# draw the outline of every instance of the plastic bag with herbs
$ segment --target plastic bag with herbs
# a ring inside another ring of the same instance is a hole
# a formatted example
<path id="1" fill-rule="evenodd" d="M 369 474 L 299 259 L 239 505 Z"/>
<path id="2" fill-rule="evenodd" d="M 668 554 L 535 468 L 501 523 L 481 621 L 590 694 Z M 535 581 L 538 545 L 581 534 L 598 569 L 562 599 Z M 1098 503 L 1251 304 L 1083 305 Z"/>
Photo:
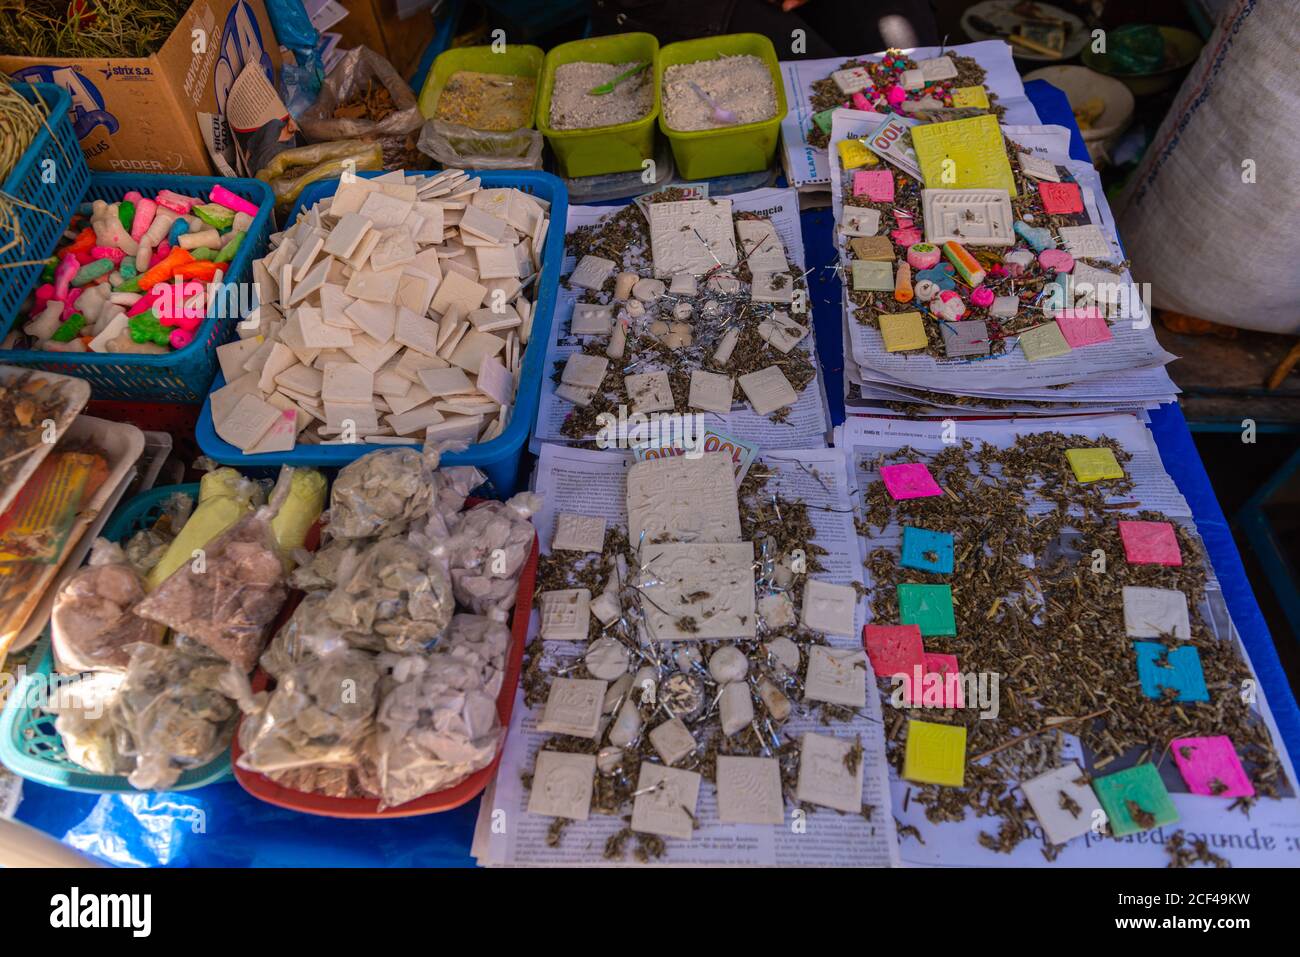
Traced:
<path id="1" fill-rule="evenodd" d="M 170 576 L 135 608 L 137 614 L 193 638 L 246 672 L 252 670 L 268 637 L 269 628 L 287 598 L 286 575 L 271 523 L 290 491 L 292 469 L 284 469 L 269 504 L 244 517 L 205 546 L 198 555 Z"/>
<path id="2" fill-rule="evenodd" d="M 239 710 L 227 695 L 231 687 L 231 666 L 220 658 L 181 647 L 136 645 L 112 713 L 120 732 L 119 751 L 135 761 L 129 779 L 132 786 L 144 790 L 164 790 L 172 786 L 183 772 L 209 763 L 228 746 Z"/>
<path id="3" fill-rule="evenodd" d="M 484 131 L 435 119 L 425 122 L 419 134 L 418 149 L 445 167 L 482 170 L 507 169 L 541 169 L 544 139 L 541 133 L 530 129 L 520 129 L 503 132 Z"/>
<path id="4" fill-rule="evenodd" d="M 309 139 L 316 142 L 345 139 L 361 139 L 380 143 L 385 152 L 405 152 L 408 136 L 419 130 L 424 121 L 412 89 L 385 58 L 364 46 L 358 46 L 346 52 L 326 76 L 317 99 L 298 119 L 300 127 Z"/>
<path id="5" fill-rule="evenodd" d="M 64 582 L 55 598 L 50 619 L 52 647 L 59 670 L 66 672 L 101 671 L 124 671 L 130 662 L 130 646 L 137 643 L 158 644 L 164 637 L 165 627 L 134 614 L 133 606 L 146 596 L 144 582 L 119 545 L 100 538 L 93 543 L 88 563 Z"/>

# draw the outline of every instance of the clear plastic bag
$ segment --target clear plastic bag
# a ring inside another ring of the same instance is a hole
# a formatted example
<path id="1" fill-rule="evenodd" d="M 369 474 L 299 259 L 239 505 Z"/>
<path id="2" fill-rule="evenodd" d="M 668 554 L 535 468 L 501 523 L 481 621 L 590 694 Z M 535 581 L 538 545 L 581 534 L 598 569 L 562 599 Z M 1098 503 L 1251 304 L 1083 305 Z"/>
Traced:
<path id="1" fill-rule="evenodd" d="M 362 139 L 379 142 L 385 146 L 403 144 L 406 136 L 418 130 L 424 121 L 413 91 L 385 58 L 364 46 L 358 46 L 348 51 L 328 73 L 315 103 L 298 117 L 299 126 L 311 141 L 324 141 L 346 139 Z M 395 109 L 381 120 L 336 118 L 335 111 L 357 94 L 363 92 L 373 81 L 386 89 Z"/>
<path id="2" fill-rule="evenodd" d="M 504 132 L 484 131 L 431 118 L 421 128 L 417 146 L 419 150 L 447 168 L 484 169 L 541 169 L 544 139 L 541 133 L 530 129 L 520 129 Z"/>
<path id="3" fill-rule="evenodd" d="M 270 524 L 290 489 L 292 469 L 284 469 L 269 505 L 259 508 L 207 544 L 198 556 L 181 567 L 134 608 L 137 614 L 195 639 L 246 672 L 253 668 L 268 636 L 268 630 L 287 597 L 286 574 Z"/>
<path id="4" fill-rule="evenodd" d="M 146 595 L 143 579 L 127 560 L 122 547 L 100 537 L 93 544 L 88 563 L 65 581 L 55 598 L 50 619 L 52 647 L 59 670 L 68 673 L 88 671 L 124 671 L 131 660 L 130 646 L 135 643 L 158 644 L 164 637 L 165 627 L 138 616 L 131 609 Z"/>
<path id="5" fill-rule="evenodd" d="M 229 743 L 238 711 L 225 692 L 229 687 L 230 665 L 220 658 L 196 654 L 180 647 L 136 645 L 115 705 L 111 713 L 119 729 L 118 746 L 123 755 L 133 758 L 136 765 L 128 777 L 132 786 L 144 790 L 164 790 L 172 786 L 184 770 L 200 767 L 214 759 Z"/>
<path id="6" fill-rule="evenodd" d="M 358 647 L 382 648 L 399 653 L 421 652 L 433 646 L 446 628 L 455 610 L 452 588 L 444 563 L 429 551 L 403 539 L 385 538 L 369 546 L 361 556 L 351 577 L 330 592 L 321 607 L 350 643 Z"/>
<path id="7" fill-rule="evenodd" d="M 268 165 L 257 172 L 257 178 L 267 182 L 274 194 L 277 207 L 283 209 L 293 203 L 307 186 L 319 180 L 336 178 L 361 171 L 379 171 L 384 167 L 382 146 L 378 143 L 369 143 L 359 140 L 343 140 L 332 142 L 314 144 L 282 151 Z"/>
<path id="8" fill-rule="evenodd" d="M 370 453 L 354 461 L 339 471 L 331 492 L 328 530 L 330 537 L 351 539 L 405 534 L 410 522 L 426 517 L 439 485 L 433 478 L 436 460 L 431 464 L 418 452 L 410 448 L 398 448 Z"/>
<path id="9" fill-rule="evenodd" d="M 284 674 L 270 695 L 240 695 L 240 707 L 248 712 L 239 730 L 241 749 L 239 767 L 261 773 L 279 773 L 309 767 L 356 767 L 361 747 L 371 733 L 378 700 L 380 671 L 374 655 L 349 648 L 332 654 L 306 661 Z"/>
<path id="10" fill-rule="evenodd" d="M 97 672 L 67 683 L 60 682 L 50 687 L 41 709 L 55 716 L 55 730 L 60 736 L 68 759 L 83 768 L 97 774 L 125 774 L 134 767 L 134 762 L 118 750 L 118 729 L 112 713 L 125 675 L 119 672 Z"/>
<path id="11" fill-rule="evenodd" d="M 393 807 L 454 785 L 492 762 L 504 736 L 496 703 L 504 678 L 504 670 L 511 639 L 510 631 L 500 623 L 484 617 L 456 614 L 438 651 L 426 656 L 408 656 L 393 667 L 395 685 L 382 697 L 377 716 L 378 733 L 375 741 L 381 807 Z"/>
<path id="12" fill-rule="evenodd" d="M 460 605 L 480 615 L 487 615 L 500 622 L 508 621 L 515 604 L 519 575 L 531 552 L 535 533 L 531 517 L 541 506 L 541 499 L 533 493 L 523 491 L 504 503 L 492 501 L 481 503 L 463 514 L 446 546 L 455 597 Z"/>
<path id="13" fill-rule="evenodd" d="M 124 547 L 126 559 L 140 575 L 146 576 L 158 565 L 171 543 L 187 522 L 194 509 L 195 499 L 186 493 L 176 492 L 163 502 L 162 513 L 152 526 L 136 533 L 129 538 Z"/>

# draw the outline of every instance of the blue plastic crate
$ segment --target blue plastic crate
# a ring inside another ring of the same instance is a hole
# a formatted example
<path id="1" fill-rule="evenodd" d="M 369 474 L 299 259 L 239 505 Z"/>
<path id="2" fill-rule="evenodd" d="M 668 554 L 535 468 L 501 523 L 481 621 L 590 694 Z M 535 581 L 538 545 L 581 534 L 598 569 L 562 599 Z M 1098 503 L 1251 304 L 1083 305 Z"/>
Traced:
<path id="1" fill-rule="evenodd" d="M 93 173 L 81 199 L 86 202 L 101 199 L 114 203 L 133 190 L 149 197 L 166 188 L 181 194 L 206 196 L 217 183 L 259 206 L 259 212 L 229 266 L 219 299 L 189 345 L 159 356 L 112 353 L 57 353 L 33 350 L 0 351 L 0 363 L 32 367 L 85 379 L 92 383 L 92 398 L 197 403 L 204 401 L 218 366 L 215 348 L 232 337 L 236 321 L 242 318 L 240 286 L 251 283 L 251 263 L 265 254 L 272 229 L 273 191 L 261 180 L 168 175 L 110 174 Z M 53 244 L 42 259 L 54 253 Z M 42 267 L 35 266 L 36 277 Z"/>
<path id="2" fill-rule="evenodd" d="M 537 413 L 545 354 L 558 293 L 558 282 L 564 254 L 565 225 L 567 220 L 567 193 L 560 179 L 547 173 L 528 171 L 474 171 L 484 188 L 515 187 L 550 202 L 550 224 L 544 246 L 530 337 L 523 358 L 520 381 L 511 418 L 502 434 L 491 440 L 442 457 L 442 464 L 475 466 L 487 473 L 493 495 L 506 499 L 517 490 L 521 458 Z M 241 467 L 274 467 L 282 465 L 325 467 L 340 467 L 370 452 L 395 446 L 362 443 L 343 445 L 299 445 L 289 452 L 247 455 L 215 434 L 210 403 L 206 401 L 196 425 L 196 437 L 202 451 L 220 463 Z M 338 179 L 311 184 L 302 194 L 285 221 L 292 224 L 300 211 L 331 195 L 338 189 Z M 218 373 L 212 389 L 224 386 L 224 378 Z M 363 176 L 381 175 L 358 173 Z"/>
<path id="3" fill-rule="evenodd" d="M 41 270 L 39 266 L 15 266 L 48 258 L 71 219 L 90 180 L 90 174 L 70 119 L 71 101 L 69 93 L 58 85 L 46 83 L 15 83 L 13 89 L 35 104 L 44 103 L 48 110 L 47 125 L 39 131 L 0 189 L 9 197 L 17 218 L 19 242 L 0 254 L 0 336 L 7 334 L 23 303 L 37 284 Z M 6 231 L 0 231 L 0 247 L 17 238 Z"/>
<path id="4" fill-rule="evenodd" d="M 0 716 L 0 763 L 26 779 L 64 790 L 93 793 L 135 792 L 126 775 L 107 775 L 90 772 L 73 763 L 67 756 L 61 739 L 55 730 L 55 719 L 39 707 L 41 695 L 55 667 L 48 634 L 37 646 L 32 656 L 33 666 L 13 689 Z M 199 485 L 195 483 L 157 488 L 140 494 L 119 508 L 103 529 L 103 536 L 113 541 L 120 541 L 153 524 L 161 514 L 164 502 L 176 492 L 186 493 L 197 500 Z M 230 754 L 228 750 L 201 767 L 185 771 L 169 791 L 190 790 L 232 776 Z"/>

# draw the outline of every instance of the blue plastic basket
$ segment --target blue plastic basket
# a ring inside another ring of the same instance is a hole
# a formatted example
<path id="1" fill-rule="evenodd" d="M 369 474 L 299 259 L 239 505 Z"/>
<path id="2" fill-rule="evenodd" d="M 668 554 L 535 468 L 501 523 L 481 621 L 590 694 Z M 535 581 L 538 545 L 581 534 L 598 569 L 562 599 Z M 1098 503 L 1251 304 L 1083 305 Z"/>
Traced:
<path id="1" fill-rule="evenodd" d="M 35 664 L 13 689 L 0 716 L 0 763 L 24 778 L 64 790 L 93 793 L 135 792 L 126 775 L 108 775 L 92 773 L 73 763 L 67 756 L 61 739 L 55 730 L 55 719 L 40 708 L 41 692 L 55 668 L 48 634 L 38 644 L 31 659 Z M 161 514 L 164 502 L 176 492 L 186 493 L 197 500 L 199 485 L 195 483 L 157 488 L 140 494 L 119 508 L 104 528 L 103 536 L 114 541 L 120 541 L 153 524 Z M 202 767 L 185 771 L 169 791 L 190 790 L 232 776 L 229 749 Z"/>
<path id="2" fill-rule="evenodd" d="M 108 174 L 93 173 L 81 200 L 119 201 L 132 189 L 148 197 L 165 188 L 187 195 L 206 194 L 217 184 L 258 205 L 259 211 L 228 268 L 222 289 L 190 345 L 158 356 L 111 353 L 60 353 L 32 350 L 0 351 L 0 363 L 32 367 L 85 379 L 91 383 L 93 398 L 201 403 L 206 397 L 218 366 L 215 349 L 230 338 L 247 297 L 240 295 L 240 287 L 251 282 L 251 263 L 265 254 L 272 229 L 273 191 L 261 180 L 168 175 Z M 52 243 L 42 258 L 47 258 L 55 251 Z M 42 270 L 40 265 L 33 267 L 35 278 Z"/>
<path id="3" fill-rule="evenodd" d="M 519 385 L 510 421 L 501 434 L 492 440 L 441 457 L 444 465 L 471 465 L 486 472 L 494 495 L 505 499 L 517 490 L 521 458 L 537 412 L 545 355 L 558 292 L 559 275 L 564 254 L 565 225 L 567 218 L 567 192 L 559 179 L 547 173 L 528 171 L 488 171 L 472 173 L 487 188 L 514 187 L 550 202 L 550 225 L 545 242 L 530 337 L 524 354 Z M 215 434 L 210 401 L 204 403 L 195 431 L 201 451 L 222 464 L 244 467 L 274 467 L 282 465 L 325 467 L 340 467 L 367 453 L 395 446 L 362 443 L 342 445 L 299 445 L 289 452 L 247 455 Z M 339 180 L 314 183 L 303 192 L 285 222 L 293 223 L 300 211 L 335 193 Z M 220 373 L 213 383 L 214 390 L 225 384 Z"/>
<path id="4" fill-rule="evenodd" d="M 13 264 L 44 260 L 52 253 L 89 183 L 90 174 L 70 119 L 71 101 L 69 93 L 58 85 L 46 83 L 15 83 L 14 89 L 34 104 L 44 103 L 49 110 L 47 124 L 37 134 L 0 189 L 12 199 L 22 241 L 0 254 L 0 337 L 7 333 L 21 306 L 38 282 L 41 270 L 39 266 L 17 266 Z M 8 244 L 14 235 L 0 230 L 0 246 Z"/>

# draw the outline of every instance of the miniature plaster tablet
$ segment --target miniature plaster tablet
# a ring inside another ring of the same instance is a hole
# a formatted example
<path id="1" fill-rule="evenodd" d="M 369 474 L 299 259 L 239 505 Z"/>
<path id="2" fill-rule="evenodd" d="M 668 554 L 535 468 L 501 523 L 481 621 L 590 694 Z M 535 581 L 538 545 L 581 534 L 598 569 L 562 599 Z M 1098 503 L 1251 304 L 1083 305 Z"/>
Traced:
<path id="1" fill-rule="evenodd" d="M 562 374 L 562 383 L 578 388 L 592 390 L 599 388 L 604 378 L 610 362 L 607 357 L 587 355 L 582 353 L 573 353 L 568 358 Z"/>
<path id="2" fill-rule="evenodd" d="M 724 823 L 780 825 L 784 819 L 784 806 L 779 761 L 773 758 L 745 757 L 718 755 L 716 767 L 716 785 L 719 819 Z"/>
<path id="3" fill-rule="evenodd" d="M 796 791 L 796 800 L 855 814 L 862 812 L 862 769 L 860 760 L 856 772 L 846 768 L 845 759 L 853 745 L 851 740 L 808 732 L 801 738 L 799 770 Z"/>
<path id="4" fill-rule="evenodd" d="M 670 382 L 667 372 L 661 371 L 654 371 L 643 374 L 624 376 L 625 389 L 632 403 L 632 411 L 636 413 L 647 413 L 659 411 L 672 410 L 674 405 Z"/>
<path id="5" fill-rule="evenodd" d="M 895 285 L 893 266 L 891 262 L 886 262 L 863 260 L 854 260 L 851 265 L 852 287 L 855 292 L 872 291 L 892 291 Z"/>
<path id="6" fill-rule="evenodd" d="M 875 237 L 879 231 L 881 215 L 879 210 L 868 207 L 844 206 L 840 229 L 841 233 L 846 237 Z"/>
<path id="7" fill-rule="evenodd" d="M 748 669 L 748 660 L 743 652 L 733 645 L 724 645 L 711 656 L 708 666 L 710 674 L 719 684 L 742 681 L 746 676 Z"/>
<path id="8" fill-rule="evenodd" d="M 587 820 L 591 802 L 596 763 L 595 755 L 542 750 L 537 753 L 528 807 L 528 813 L 577 820 Z"/>
<path id="9" fill-rule="evenodd" d="M 626 673 L 630 657 L 628 649 L 619 641 L 613 638 L 605 637 L 592 642 L 588 647 L 584 655 L 584 663 L 592 676 L 611 682 Z"/>
<path id="10" fill-rule="evenodd" d="M 603 680 L 558 678 L 553 679 L 545 707 L 537 729 L 546 733 L 565 734 L 588 739 L 596 737 L 607 683 Z"/>
<path id="11" fill-rule="evenodd" d="M 660 539 L 687 542 L 738 542 L 741 534 L 738 503 L 731 457 L 725 453 L 707 453 L 695 458 L 682 455 L 635 463 L 628 468 L 626 486 L 629 538 L 634 548 L 640 548 L 645 555 L 650 543 Z"/>
<path id="12" fill-rule="evenodd" d="M 866 675 L 865 656 L 861 650 L 853 648 L 839 649 L 813 644 L 809 649 L 809 657 L 804 689 L 805 700 L 825 702 L 855 708 L 865 707 L 866 701 L 865 679 Z"/>
<path id="13" fill-rule="evenodd" d="M 1012 209 L 1009 196 L 1004 189 L 923 189 L 922 195 L 926 242 L 938 245 L 949 241 L 978 246 L 1010 246 L 1014 241 Z"/>
<path id="14" fill-rule="evenodd" d="M 779 592 L 764 596 L 758 600 L 757 606 L 759 614 L 768 628 L 772 630 L 779 630 L 794 623 L 795 619 L 793 601 L 784 593 Z"/>
<path id="15" fill-rule="evenodd" d="M 910 526 L 903 527 L 901 567 L 910 568 L 941 574 L 950 574 L 953 570 L 954 540 L 951 534 Z"/>
<path id="16" fill-rule="evenodd" d="M 833 635 L 850 636 L 854 634 L 854 614 L 857 602 L 857 593 L 851 586 L 836 584 L 811 578 L 806 579 L 803 595 L 801 622 L 805 628 Z"/>
<path id="17" fill-rule="evenodd" d="M 808 333 L 808 329 L 791 319 L 786 313 L 778 311 L 758 324 L 757 330 L 759 337 L 783 354 L 788 354 Z"/>
<path id="18" fill-rule="evenodd" d="M 584 588 L 545 591 L 541 596 L 541 635 L 544 640 L 585 640 L 588 634 L 590 591 Z"/>
<path id="19" fill-rule="evenodd" d="M 746 682 L 733 682 L 724 685 L 719 700 L 719 718 L 724 735 L 730 736 L 738 733 L 748 727 L 754 720 L 753 702 L 749 686 Z"/>
<path id="20" fill-rule="evenodd" d="M 721 374 L 695 369 L 691 374 L 688 402 L 690 407 L 726 416 L 731 410 L 734 391 L 734 379 Z"/>
<path id="21" fill-rule="evenodd" d="M 1056 845 L 1063 844 L 1089 831 L 1096 811 L 1102 808 L 1077 762 L 1070 763 L 1022 783 L 1021 788 L 1045 833 L 1048 843 Z"/>
<path id="22" fill-rule="evenodd" d="M 1038 157 L 1032 153 L 1022 152 L 1018 157 L 1021 170 L 1025 175 L 1035 179 L 1056 182 L 1060 182 L 1060 175 L 1055 164 L 1050 160 Z"/>
<path id="23" fill-rule="evenodd" d="M 1071 351 L 1071 347 L 1064 337 L 1058 325 L 1053 321 L 1029 329 L 1019 334 L 1019 342 L 1026 359 L 1031 362 L 1066 355 Z"/>
<path id="24" fill-rule="evenodd" d="M 584 288 L 594 291 L 600 291 L 617 266 L 613 261 L 592 255 L 585 255 L 578 263 L 568 280 L 570 286 Z"/>
<path id="25" fill-rule="evenodd" d="M 932 83 L 955 78 L 958 70 L 950 56 L 941 56 L 919 61 L 917 66 L 921 71 L 926 83 Z"/>
<path id="26" fill-rule="evenodd" d="M 774 365 L 739 377 L 739 382 L 755 413 L 764 416 L 796 403 L 799 398 L 793 387 L 778 366 Z"/>
<path id="27" fill-rule="evenodd" d="M 1087 448 L 1067 449 L 1065 454 L 1077 480 L 1081 483 L 1088 483 L 1099 480 L 1124 478 L 1125 474 L 1111 449 L 1102 447 L 1100 448 Z"/>
<path id="28" fill-rule="evenodd" d="M 631 827 L 633 831 L 687 840 L 692 837 L 701 777 L 699 773 L 666 767 L 643 760 L 640 768 L 632 814 Z"/>
<path id="29" fill-rule="evenodd" d="M 657 640 L 688 640 L 753 637 L 755 630 L 753 551 L 752 542 L 734 544 L 699 544 L 647 543 L 642 550 L 643 570 L 641 592 L 649 599 L 643 608 L 650 635 Z"/>
<path id="30" fill-rule="evenodd" d="M 1181 566 L 1183 561 L 1174 526 L 1168 522 L 1128 521 L 1120 520 L 1118 526 L 1127 561 L 1131 564 L 1153 564 L 1167 566 Z"/>
<path id="31" fill-rule="evenodd" d="M 940 323 L 940 330 L 947 356 L 955 358 L 976 355 L 986 355 L 990 352 L 991 341 L 989 337 L 987 323 L 980 320 L 967 320 L 963 321 Z"/>
<path id="32" fill-rule="evenodd" d="M 1230 738 L 1226 736 L 1176 738 L 1171 741 L 1170 748 L 1179 770 L 1192 793 L 1226 799 L 1252 796 L 1257 792 L 1245 771 Z"/>
<path id="33" fill-rule="evenodd" d="M 1179 815 L 1154 764 L 1144 763 L 1103 777 L 1093 778 L 1093 787 L 1109 822 L 1112 833 L 1117 838 L 1178 822 Z"/>
<path id="34" fill-rule="evenodd" d="M 726 198 L 652 203 L 648 205 L 652 254 L 656 276 L 669 277 L 682 271 L 700 276 L 716 266 L 734 266 L 737 262 L 737 250 L 732 218 L 732 202 Z"/>
<path id="35" fill-rule="evenodd" d="M 925 348 L 928 342 L 923 320 L 919 311 L 889 314 L 882 313 L 878 316 L 883 344 L 888 352 L 910 351 Z"/>
<path id="36" fill-rule="evenodd" d="M 880 470 L 880 476 L 892 498 L 898 500 L 943 495 L 943 490 L 934 479 L 927 465 L 923 463 L 901 463 L 901 464 L 882 466 Z"/>
<path id="37" fill-rule="evenodd" d="M 590 335 L 601 336 L 609 335 L 612 330 L 614 318 L 612 308 L 608 306 L 588 303 L 575 303 L 570 326 L 570 333 L 575 336 L 582 335 Z"/>
<path id="38" fill-rule="evenodd" d="M 738 220 L 735 225 L 736 232 L 740 242 L 741 253 L 750 269 L 751 273 L 784 271 L 789 269 L 783 246 L 774 226 L 769 220 Z"/>
<path id="39" fill-rule="evenodd" d="M 793 284 L 789 273 L 783 272 L 753 272 L 751 282 L 751 299 L 755 302 L 762 302 L 786 304 L 793 302 Z"/>
<path id="40" fill-rule="evenodd" d="M 1170 648 L 1159 642 L 1135 641 L 1134 648 L 1138 676 L 1144 695 L 1154 699 L 1164 699 L 1167 690 L 1173 690 L 1173 699 L 1181 702 L 1210 700 L 1198 651 L 1193 645 Z"/>
<path id="41" fill-rule="evenodd" d="M 602 516 L 588 516 L 565 512 L 560 512 L 556 519 L 556 527 L 551 546 L 551 550 L 569 550 L 583 552 L 599 552 L 603 550 L 606 528 L 606 519 Z"/>
<path id="42" fill-rule="evenodd" d="M 948 725 L 909 719 L 903 769 L 900 777 L 914 782 L 956 787 L 963 787 L 966 756 L 966 743 L 967 729 L 961 725 Z"/>
<path id="43" fill-rule="evenodd" d="M 1055 320 L 1068 344 L 1073 348 L 1081 347 L 1110 341 L 1113 336 L 1106 318 L 1096 306 L 1082 309 L 1066 309 L 1057 313 Z"/>
<path id="44" fill-rule="evenodd" d="M 899 606 L 899 619 L 902 624 L 916 624 L 920 629 L 922 636 L 952 636 L 956 634 L 956 629 L 951 588 L 950 584 L 928 584 L 902 583 L 897 586 Z"/>
<path id="45" fill-rule="evenodd" d="M 924 656 L 923 641 L 920 630 L 917 625 L 871 625 L 864 627 L 864 643 L 874 671 L 878 679 L 898 674 L 913 676 L 918 667 L 924 675 Z"/>
<path id="46" fill-rule="evenodd" d="M 892 265 L 896 258 L 892 240 L 885 236 L 868 236 L 850 238 L 849 246 L 856 260 L 873 261 L 887 263 Z"/>
<path id="47" fill-rule="evenodd" d="M 651 743 L 666 765 L 672 765 L 684 758 L 695 750 L 696 743 L 690 731 L 680 718 L 673 718 L 662 723 L 650 731 L 648 736 Z"/>
<path id="48" fill-rule="evenodd" d="M 1079 226 L 1064 226 L 1059 229 L 1060 238 L 1066 251 L 1076 259 L 1085 258 L 1108 260 L 1113 256 L 1111 244 L 1098 226 L 1094 224 Z"/>
<path id="49" fill-rule="evenodd" d="M 1190 639 L 1190 626 L 1187 599 L 1183 592 L 1177 590 L 1134 586 L 1123 586 L 1123 606 L 1126 635 L 1135 638 L 1157 638 L 1167 636 L 1183 640 Z"/>

